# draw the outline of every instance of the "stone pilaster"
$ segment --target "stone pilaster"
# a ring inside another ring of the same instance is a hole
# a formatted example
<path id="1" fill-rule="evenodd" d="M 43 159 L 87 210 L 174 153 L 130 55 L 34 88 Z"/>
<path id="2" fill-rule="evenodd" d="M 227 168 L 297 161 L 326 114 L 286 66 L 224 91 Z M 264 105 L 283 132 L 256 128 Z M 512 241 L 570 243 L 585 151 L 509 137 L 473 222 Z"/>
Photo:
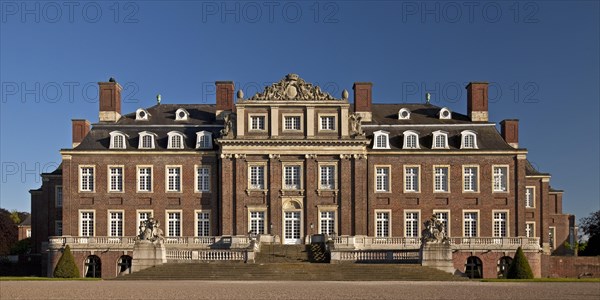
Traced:
<path id="1" fill-rule="evenodd" d="M 221 235 L 233 235 L 233 219 L 234 197 L 234 164 L 230 154 L 221 154 L 221 175 L 222 179 L 221 192 L 221 206 L 220 204 L 221 212 Z"/>
<path id="2" fill-rule="evenodd" d="M 354 235 L 368 235 L 369 214 L 368 203 L 368 183 L 369 179 L 368 172 L 367 156 L 358 154 L 354 162 L 354 168 L 352 173 L 354 193 L 354 217 L 355 221 Z"/>

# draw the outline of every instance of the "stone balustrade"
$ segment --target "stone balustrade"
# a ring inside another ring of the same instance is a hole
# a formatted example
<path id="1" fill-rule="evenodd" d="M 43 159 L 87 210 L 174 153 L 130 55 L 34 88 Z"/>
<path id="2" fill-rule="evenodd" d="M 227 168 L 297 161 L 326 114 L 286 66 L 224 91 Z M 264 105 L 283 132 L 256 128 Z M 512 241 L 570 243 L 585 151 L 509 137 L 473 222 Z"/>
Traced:
<path id="1" fill-rule="evenodd" d="M 539 238 L 517 237 L 474 237 L 472 238 L 458 237 L 449 238 L 452 250 L 516 250 L 519 246 L 525 251 L 537 251 L 541 250 L 540 242 Z M 389 250 L 393 249 L 408 250 L 420 249 L 421 243 L 420 238 L 390 237 L 386 238 L 361 236 L 338 236 L 333 238 L 333 249 L 341 251 L 362 250 Z"/>
<path id="2" fill-rule="evenodd" d="M 59 249 L 68 244 L 73 251 L 100 250 L 104 250 L 108 249 L 115 250 L 132 250 L 137 237 L 133 236 L 121 237 L 86 237 L 64 236 L 54 236 L 49 238 L 48 249 Z M 250 245 L 250 239 L 245 236 L 224 236 L 218 237 L 212 236 L 210 237 L 165 237 L 163 241 L 166 249 L 210 249 L 214 248 L 227 249 L 244 249 Z"/>

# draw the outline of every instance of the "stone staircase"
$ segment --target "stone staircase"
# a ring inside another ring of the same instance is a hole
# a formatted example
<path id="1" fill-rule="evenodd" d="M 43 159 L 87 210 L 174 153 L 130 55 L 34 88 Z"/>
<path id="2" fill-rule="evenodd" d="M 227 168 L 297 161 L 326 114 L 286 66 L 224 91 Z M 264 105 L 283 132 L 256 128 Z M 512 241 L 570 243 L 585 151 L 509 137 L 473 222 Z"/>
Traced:
<path id="1" fill-rule="evenodd" d="M 310 262 L 310 257 L 309 252 L 306 245 L 296 245 L 262 244 L 261 247 L 260 252 L 256 253 L 255 260 L 256 263 L 293 263 Z"/>

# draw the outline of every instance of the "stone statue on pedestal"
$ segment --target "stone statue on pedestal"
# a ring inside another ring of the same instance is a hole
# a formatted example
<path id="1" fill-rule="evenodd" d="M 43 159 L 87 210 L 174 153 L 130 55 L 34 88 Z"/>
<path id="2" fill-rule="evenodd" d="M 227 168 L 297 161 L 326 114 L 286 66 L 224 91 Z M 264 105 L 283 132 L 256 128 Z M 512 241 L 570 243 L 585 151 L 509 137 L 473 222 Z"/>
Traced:
<path id="1" fill-rule="evenodd" d="M 160 222 L 151 217 L 147 220 L 140 222 L 139 230 L 140 229 L 137 239 L 143 241 L 148 241 L 155 242 L 157 241 L 162 242 L 164 239 L 163 235 L 163 231 L 159 228 Z"/>

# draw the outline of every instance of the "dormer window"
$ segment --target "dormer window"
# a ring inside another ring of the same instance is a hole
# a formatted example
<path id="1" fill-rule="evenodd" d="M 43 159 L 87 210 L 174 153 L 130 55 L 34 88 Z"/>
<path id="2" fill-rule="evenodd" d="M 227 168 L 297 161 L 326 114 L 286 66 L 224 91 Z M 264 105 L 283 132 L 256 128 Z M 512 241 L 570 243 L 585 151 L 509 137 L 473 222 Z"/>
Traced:
<path id="1" fill-rule="evenodd" d="M 404 134 L 404 140 L 403 149 L 420 149 L 419 140 L 419 136 L 418 132 L 410 130 L 406 130 L 408 131 L 404 131 L 403 136 Z"/>
<path id="2" fill-rule="evenodd" d="M 433 143 L 432 148 L 435 149 L 448 149 L 448 132 L 447 132 L 439 130 L 433 132 Z"/>
<path id="3" fill-rule="evenodd" d="M 138 148 L 141 149 L 154 149 L 155 147 L 155 140 L 156 134 L 155 134 L 151 132 L 145 131 L 139 133 L 139 141 Z"/>
<path id="4" fill-rule="evenodd" d="M 145 109 L 140 108 L 136 110 L 136 121 L 143 120 L 143 121 L 147 121 L 150 115 Z"/>
<path id="5" fill-rule="evenodd" d="M 212 149 L 212 134 L 211 132 L 203 131 L 199 131 L 201 132 L 197 132 L 197 136 L 196 149 Z"/>
<path id="6" fill-rule="evenodd" d="M 183 149 L 184 147 L 184 135 L 181 133 L 176 131 L 172 131 L 168 133 L 167 132 L 168 138 L 168 149 Z"/>
<path id="7" fill-rule="evenodd" d="M 123 133 L 119 131 L 114 131 L 109 133 L 110 135 L 110 149 L 126 149 L 126 135 Z"/>
<path id="8" fill-rule="evenodd" d="M 187 121 L 189 116 L 189 114 L 186 109 L 180 108 L 178 109 L 177 110 L 175 114 L 176 120 L 177 121 Z"/>
<path id="9" fill-rule="evenodd" d="M 439 113 L 439 118 L 442 119 L 452 119 L 452 115 L 451 111 L 447 108 L 446 109 L 445 107 L 441 109 Z"/>
<path id="10" fill-rule="evenodd" d="M 406 120 L 410 119 L 410 111 L 408 109 L 404 108 L 403 108 L 399 110 L 398 115 L 398 119 L 401 120 Z"/>
<path id="11" fill-rule="evenodd" d="M 477 137 L 475 132 L 470 130 L 465 130 L 461 132 L 461 149 L 476 149 L 478 148 L 477 141 Z"/>
<path id="12" fill-rule="evenodd" d="M 383 131 L 382 130 L 374 132 L 374 140 L 373 149 L 390 149 L 389 142 L 389 132 Z"/>

